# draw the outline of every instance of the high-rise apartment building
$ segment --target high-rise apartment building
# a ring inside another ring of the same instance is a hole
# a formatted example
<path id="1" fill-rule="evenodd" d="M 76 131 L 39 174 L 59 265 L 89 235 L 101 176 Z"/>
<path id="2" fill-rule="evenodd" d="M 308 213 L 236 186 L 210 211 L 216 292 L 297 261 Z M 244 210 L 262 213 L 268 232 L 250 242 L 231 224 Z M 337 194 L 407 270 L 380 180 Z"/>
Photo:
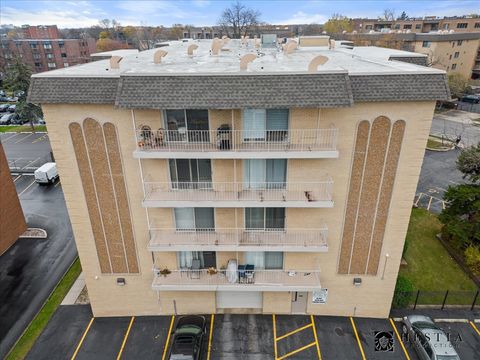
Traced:
<path id="1" fill-rule="evenodd" d="M 251 313 L 300 313 L 367 316 L 388 316 L 420 169 L 436 100 L 450 98 L 444 72 L 411 63 L 425 62 L 425 55 L 372 47 L 359 48 L 329 43 L 326 36 L 290 41 L 282 48 L 270 35 L 262 39 L 173 42 L 167 47 L 109 59 L 32 76 L 29 100 L 42 105 L 56 159 L 94 314 L 98 316 L 236 312 Z"/>

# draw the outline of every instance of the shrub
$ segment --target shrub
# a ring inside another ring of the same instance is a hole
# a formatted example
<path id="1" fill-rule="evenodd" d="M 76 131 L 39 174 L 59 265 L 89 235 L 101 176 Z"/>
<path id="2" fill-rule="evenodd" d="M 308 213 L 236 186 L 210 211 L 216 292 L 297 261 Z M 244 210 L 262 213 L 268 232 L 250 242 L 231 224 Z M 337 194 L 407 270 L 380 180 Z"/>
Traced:
<path id="1" fill-rule="evenodd" d="M 466 264 L 475 275 L 480 276 L 480 248 L 472 245 L 470 245 L 464 252 Z"/>
<path id="2" fill-rule="evenodd" d="M 405 308 L 412 302 L 414 295 L 414 290 L 412 282 L 407 278 L 403 276 L 399 275 L 397 279 L 394 296 L 393 298 L 392 305 L 395 308 Z"/>

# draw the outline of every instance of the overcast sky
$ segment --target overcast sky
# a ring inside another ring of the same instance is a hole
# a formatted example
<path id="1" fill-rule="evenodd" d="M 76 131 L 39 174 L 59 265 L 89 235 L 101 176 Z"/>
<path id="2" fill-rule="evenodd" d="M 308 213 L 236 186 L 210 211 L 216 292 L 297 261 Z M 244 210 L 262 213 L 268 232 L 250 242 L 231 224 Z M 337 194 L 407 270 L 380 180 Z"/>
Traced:
<path id="1" fill-rule="evenodd" d="M 233 1 L 213 0 L 169 1 L 165 0 L 149 1 L 123 1 L 119 0 L 103 1 L 98 0 L 74 1 L 44 1 L 0 0 L 0 24 L 29 25 L 46 25 L 55 24 L 62 28 L 67 27 L 80 27 L 96 25 L 99 19 L 107 18 L 119 20 L 122 25 L 143 25 L 155 26 L 159 25 L 170 26 L 176 23 L 189 24 L 197 26 L 208 25 L 215 25 L 222 10 L 230 5 Z M 334 13 L 340 13 L 349 17 L 370 17 L 375 18 L 382 15 L 383 9 L 388 8 L 394 9 L 397 16 L 404 10 L 410 16 L 418 17 L 431 15 L 442 16 L 464 15 L 474 13 L 480 13 L 480 1 L 460 0 L 455 1 L 445 0 L 424 1 L 416 0 L 391 1 L 387 0 L 367 1 L 337 1 L 301 0 L 293 1 L 283 0 L 257 1 L 249 0 L 242 3 L 261 12 L 261 20 L 273 24 L 314 23 L 323 23 Z"/>

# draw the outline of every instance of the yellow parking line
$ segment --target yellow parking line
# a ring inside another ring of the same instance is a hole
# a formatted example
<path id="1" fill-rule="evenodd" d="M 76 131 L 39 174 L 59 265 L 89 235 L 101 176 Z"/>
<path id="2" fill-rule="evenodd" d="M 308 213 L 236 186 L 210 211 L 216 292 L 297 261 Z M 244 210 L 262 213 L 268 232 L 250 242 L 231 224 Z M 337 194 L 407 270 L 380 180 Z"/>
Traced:
<path id="1" fill-rule="evenodd" d="M 282 356 L 278 358 L 277 359 L 277 360 L 281 360 L 291 356 L 295 354 L 305 350 L 316 345 L 316 344 L 317 343 L 313 342 L 309 344 L 293 351 Z"/>
<path id="2" fill-rule="evenodd" d="M 32 143 L 36 143 L 36 142 L 45 140 L 47 134 L 44 134 L 44 135 L 38 138 L 33 141 L 32 142 Z"/>
<path id="3" fill-rule="evenodd" d="M 74 353 L 71 358 L 71 360 L 74 360 L 76 357 L 78 353 L 89 330 L 95 318 L 93 317 L 92 317 L 89 323 L 80 340 Z"/>
<path id="4" fill-rule="evenodd" d="M 208 349 L 207 356 L 207 360 L 210 360 L 211 348 L 212 338 L 213 334 L 214 316 L 214 314 L 211 314 L 210 330 L 209 333 Z"/>
<path id="5" fill-rule="evenodd" d="M 127 340 L 132 326 L 135 319 L 135 318 L 136 317 L 132 316 L 128 327 L 123 340 L 121 347 L 117 356 L 117 360 L 120 360 Z"/>
<path id="6" fill-rule="evenodd" d="M 275 314 L 272 314 L 273 326 L 274 345 L 274 352 L 275 360 L 279 359 L 278 358 L 277 345 L 276 340 L 277 342 L 276 333 L 276 321 Z"/>
<path id="7" fill-rule="evenodd" d="M 353 317 L 350 317 L 350 320 L 356 337 L 359 348 L 361 352 L 362 358 L 364 360 L 366 360 L 365 354 L 363 348 L 361 344 L 360 338 L 359 338 L 357 330 L 354 322 Z"/>
<path id="8" fill-rule="evenodd" d="M 312 324 L 309 324 L 302 327 L 285 334 L 275 339 L 277 340 L 277 341 L 287 337 L 301 331 L 306 329 L 312 326 Z"/>
<path id="9" fill-rule="evenodd" d="M 318 340 L 315 324 L 314 318 L 313 315 L 310 315 L 312 324 L 312 326 L 314 337 L 316 344 L 317 352 L 319 360 L 322 360 L 321 352 L 320 350 L 320 346 Z"/>
<path id="10" fill-rule="evenodd" d="M 406 349 L 398 331 L 392 318 L 390 318 L 390 322 L 393 328 L 399 342 L 402 348 L 404 353 L 407 360 L 411 360 Z"/>
<path id="11" fill-rule="evenodd" d="M 167 351 L 169 345 L 170 337 L 172 330 L 174 322 L 175 317 L 173 314 L 172 316 L 168 333 L 166 341 L 164 348 L 162 359 L 163 360 L 165 360 L 166 355 Z"/>
<path id="12" fill-rule="evenodd" d="M 469 322 L 472 327 L 479 336 L 480 336 L 480 331 L 472 321 Z"/>

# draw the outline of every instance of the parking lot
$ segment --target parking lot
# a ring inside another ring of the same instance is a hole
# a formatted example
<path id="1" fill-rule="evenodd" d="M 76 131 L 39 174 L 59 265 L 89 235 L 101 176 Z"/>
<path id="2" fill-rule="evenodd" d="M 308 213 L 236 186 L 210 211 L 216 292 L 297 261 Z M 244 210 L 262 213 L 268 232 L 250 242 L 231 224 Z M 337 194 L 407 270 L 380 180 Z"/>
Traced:
<path id="1" fill-rule="evenodd" d="M 246 359 L 250 360 L 271 359 L 303 359 L 307 360 L 322 359 L 379 359 L 401 359 L 414 360 L 418 359 L 413 349 L 408 342 L 402 340 L 401 324 L 390 319 L 376 319 L 318 316 L 300 315 L 245 315 L 220 314 L 205 316 L 208 324 L 202 350 L 202 360 L 223 360 Z M 27 359 L 161 359 L 166 360 L 171 340 L 169 334 L 180 316 L 127 317 L 115 318 L 93 318 L 88 305 L 68 305 L 61 306 L 28 355 Z M 477 359 L 480 352 L 480 333 L 478 324 L 441 322 L 437 324 L 448 333 L 462 360 L 470 360 Z M 376 332 L 384 332 L 393 337 L 393 351 L 375 351 L 375 336 Z"/>

